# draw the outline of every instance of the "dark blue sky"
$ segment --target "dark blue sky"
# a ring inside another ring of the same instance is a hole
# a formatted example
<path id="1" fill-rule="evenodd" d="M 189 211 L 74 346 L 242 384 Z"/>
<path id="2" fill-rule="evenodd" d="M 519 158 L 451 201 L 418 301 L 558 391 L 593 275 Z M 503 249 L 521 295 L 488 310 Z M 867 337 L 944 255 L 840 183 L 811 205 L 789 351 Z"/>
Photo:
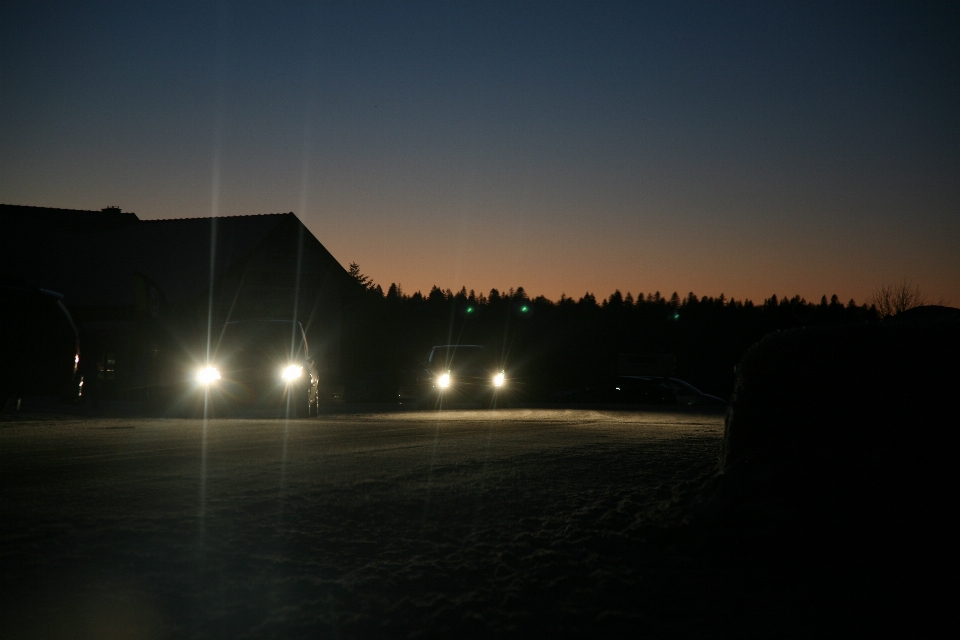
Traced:
<path id="1" fill-rule="evenodd" d="M 936 298 L 960 301 L 960 4 L 692 3 L 346 4 L 45 4 L 3 2 L 0 18 L 0 202 L 91 209 L 115 204 L 149 219 L 294 211 L 344 265 L 354 260 L 379 283 L 401 282 L 404 289 L 522 287 L 536 295 L 655 291 L 750 297 L 837 294 L 863 301 L 880 284 L 908 279 Z"/>

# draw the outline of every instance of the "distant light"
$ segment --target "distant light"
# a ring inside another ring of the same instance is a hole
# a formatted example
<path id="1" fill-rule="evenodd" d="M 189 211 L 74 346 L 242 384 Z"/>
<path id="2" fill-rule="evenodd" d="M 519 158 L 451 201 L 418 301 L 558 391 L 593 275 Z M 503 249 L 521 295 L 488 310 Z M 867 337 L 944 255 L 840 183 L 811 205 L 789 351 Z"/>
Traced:
<path id="1" fill-rule="evenodd" d="M 505 381 L 505 377 L 503 371 L 494 376 L 493 382 L 495 387 L 502 387 Z"/>
<path id="2" fill-rule="evenodd" d="M 197 382 L 202 385 L 208 385 L 221 378 L 220 372 L 214 367 L 207 367 L 197 372 L 196 378 Z"/>
<path id="3" fill-rule="evenodd" d="M 467 307 L 466 309 L 466 313 L 470 314 L 471 313 L 474 311 L 473 307 Z"/>
<path id="4" fill-rule="evenodd" d="M 675 320 L 679 319 L 680 316 L 679 313 L 675 313 L 673 316 L 674 321 Z"/>
<path id="5" fill-rule="evenodd" d="M 438 385 L 442 388 L 447 388 L 450 386 L 451 380 L 449 373 L 443 373 L 438 379 Z"/>
<path id="6" fill-rule="evenodd" d="M 282 371 L 282 379 L 289 382 L 300 378 L 303 372 L 303 366 L 291 365 Z"/>
<path id="7" fill-rule="evenodd" d="M 523 305 L 521 308 L 521 312 L 525 313 L 528 311 L 528 307 L 527 305 Z"/>
<path id="8" fill-rule="evenodd" d="M 75 355 L 75 360 L 74 358 L 75 365 L 79 363 L 79 354 Z"/>

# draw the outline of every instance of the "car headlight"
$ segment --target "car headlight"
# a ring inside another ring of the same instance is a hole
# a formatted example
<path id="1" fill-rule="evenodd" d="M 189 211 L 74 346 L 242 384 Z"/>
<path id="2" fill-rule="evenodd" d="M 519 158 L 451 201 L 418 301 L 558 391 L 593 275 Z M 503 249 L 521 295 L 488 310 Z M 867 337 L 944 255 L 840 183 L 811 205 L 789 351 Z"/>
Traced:
<path id="1" fill-rule="evenodd" d="M 505 377 L 503 372 L 499 372 L 501 373 L 496 374 L 493 379 L 493 383 L 495 387 L 502 387 L 505 382 Z"/>
<path id="2" fill-rule="evenodd" d="M 303 367 L 296 365 L 290 365 L 284 369 L 281 375 L 282 379 L 289 382 L 297 379 L 301 377 L 303 372 Z"/>
<path id="3" fill-rule="evenodd" d="M 438 379 L 438 385 L 442 388 L 447 388 L 450 386 L 451 380 L 449 373 L 446 373 L 441 375 Z"/>
<path id="4" fill-rule="evenodd" d="M 208 385 L 221 378 L 220 372 L 214 367 L 207 367 L 197 371 L 196 378 L 197 382 L 202 385 Z"/>

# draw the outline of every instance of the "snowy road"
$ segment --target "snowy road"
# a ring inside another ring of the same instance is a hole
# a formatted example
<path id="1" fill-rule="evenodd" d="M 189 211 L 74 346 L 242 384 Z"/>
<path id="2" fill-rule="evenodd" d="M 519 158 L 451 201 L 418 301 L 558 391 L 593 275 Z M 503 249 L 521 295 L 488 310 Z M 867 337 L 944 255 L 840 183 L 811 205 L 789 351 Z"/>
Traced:
<path id="1" fill-rule="evenodd" d="M 656 536 L 675 515 L 667 505 L 676 492 L 715 467 L 724 425 L 720 414 L 508 410 L 335 416 L 303 421 L 130 419 L 26 419 L 0 423 L 0 553 L 4 627 L 22 637 L 384 637 L 550 633 L 623 632 L 641 621 L 646 629 L 696 636 L 703 629 L 670 594 L 688 588 L 675 569 L 687 562 Z"/>

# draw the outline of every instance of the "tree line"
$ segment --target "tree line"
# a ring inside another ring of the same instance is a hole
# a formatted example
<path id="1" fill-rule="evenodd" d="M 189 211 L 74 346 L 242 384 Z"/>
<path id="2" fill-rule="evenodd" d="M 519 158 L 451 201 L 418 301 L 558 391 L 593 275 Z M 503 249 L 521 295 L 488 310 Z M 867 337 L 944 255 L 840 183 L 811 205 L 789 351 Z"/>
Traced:
<path id="1" fill-rule="evenodd" d="M 732 390 L 735 365 L 749 347 L 769 332 L 810 325 L 875 322 L 881 318 L 875 305 L 842 303 L 836 295 L 812 303 L 799 296 L 778 298 L 775 294 L 758 305 L 750 301 L 707 296 L 652 293 L 622 294 L 619 290 L 599 300 L 590 292 L 577 299 L 564 296 L 554 302 L 542 296 L 530 298 L 522 287 L 501 292 L 493 288 L 487 295 L 463 288 L 456 292 L 434 286 L 428 293 L 405 294 L 399 284 L 391 284 L 385 292 L 353 263 L 349 270 L 357 285 L 347 297 L 343 317 L 343 370 L 348 387 L 353 383 L 368 396 L 389 398 L 393 389 L 422 364 L 433 344 L 481 344 L 494 352 L 525 397 L 532 401 L 550 401 L 564 391 L 586 387 L 601 377 L 616 375 L 618 354 L 672 354 L 677 360 L 676 376 L 709 393 L 727 397 Z"/>

